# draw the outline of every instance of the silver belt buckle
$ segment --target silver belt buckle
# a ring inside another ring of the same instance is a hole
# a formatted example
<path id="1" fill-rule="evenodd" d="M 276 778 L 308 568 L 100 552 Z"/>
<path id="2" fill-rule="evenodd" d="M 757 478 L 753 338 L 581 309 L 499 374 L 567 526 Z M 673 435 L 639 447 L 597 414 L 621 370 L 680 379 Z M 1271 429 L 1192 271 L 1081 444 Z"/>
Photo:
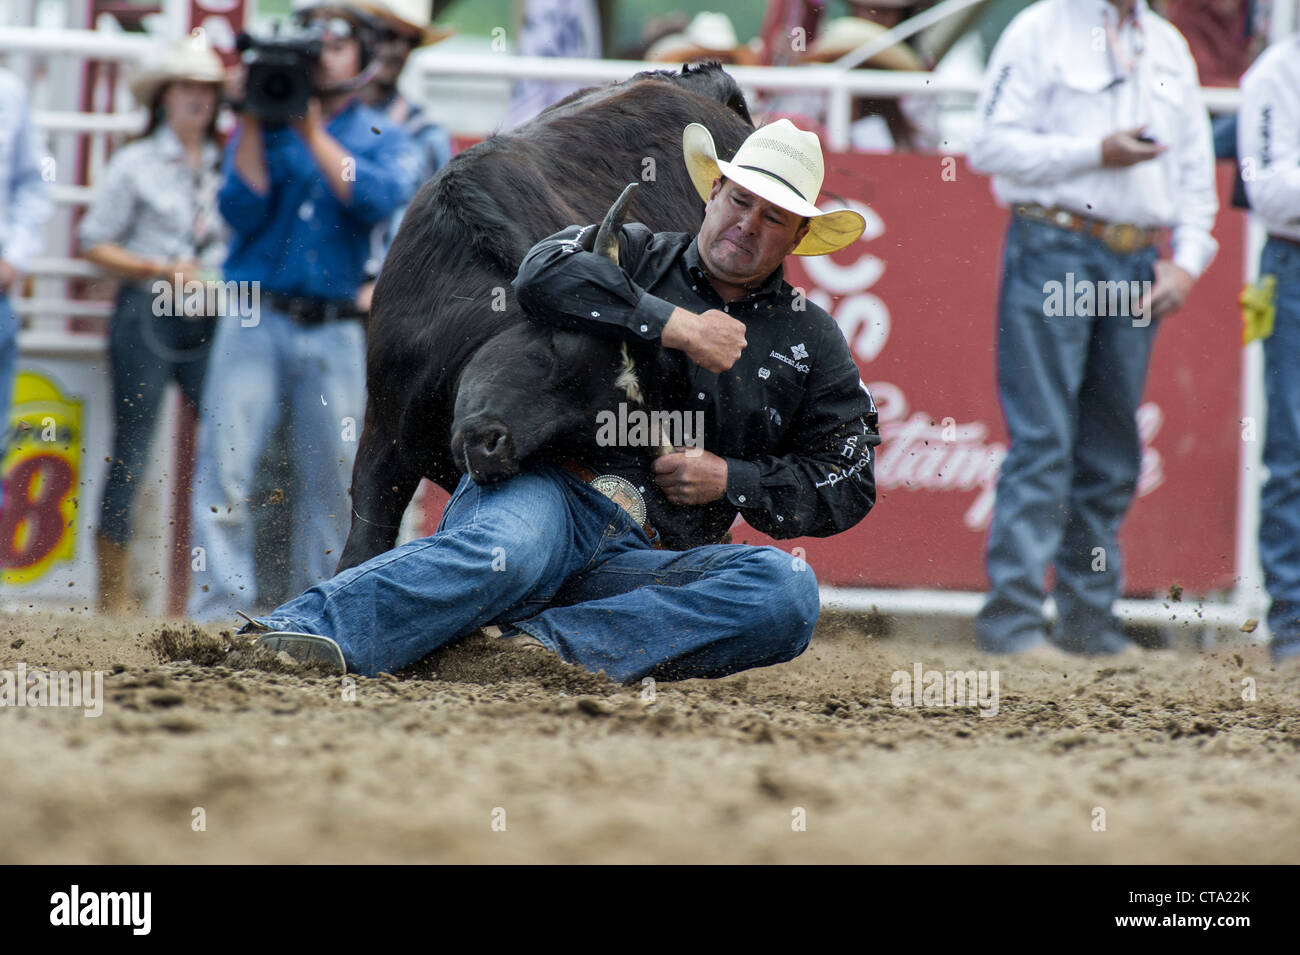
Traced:
<path id="1" fill-rule="evenodd" d="M 622 476 L 611 474 L 602 474 L 591 479 L 590 485 L 624 509 L 638 525 L 646 524 L 647 510 L 644 498 L 636 486 Z"/>

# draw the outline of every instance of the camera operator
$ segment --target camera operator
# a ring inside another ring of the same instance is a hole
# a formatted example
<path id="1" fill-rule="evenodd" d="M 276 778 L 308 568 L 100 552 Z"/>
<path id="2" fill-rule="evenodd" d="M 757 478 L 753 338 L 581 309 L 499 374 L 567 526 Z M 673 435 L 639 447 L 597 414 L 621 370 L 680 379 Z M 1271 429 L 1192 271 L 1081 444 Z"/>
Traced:
<path id="1" fill-rule="evenodd" d="M 310 4 L 295 12 L 313 88 L 300 114 L 282 107 L 294 88 L 292 70 L 270 76 L 258 66 L 258 55 L 289 46 L 278 37 L 246 45 L 247 78 L 234 84 L 241 124 L 226 151 L 219 205 L 233 232 L 225 279 L 239 283 L 241 302 L 253 298 L 253 313 L 223 315 L 217 330 L 204 396 L 192 507 L 195 552 L 189 613 L 196 619 L 225 619 L 234 610 L 252 610 L 269 595 L 259 595 L 254 549 L 253 491 L 258 463 L 278 426 L 285 422 L 294 482 L 275 498 L 292 512 L 290 586 L 301 590 L 331 576 L 349 524 L 348 486 L 364 409 L 364 314 L 355 306 L 372 229 L 412 197 L 420 162 L 409 135 L 360 101 L 357 94 L 372 76 L 374 24 L 363 12 L 344 4 Z"/>

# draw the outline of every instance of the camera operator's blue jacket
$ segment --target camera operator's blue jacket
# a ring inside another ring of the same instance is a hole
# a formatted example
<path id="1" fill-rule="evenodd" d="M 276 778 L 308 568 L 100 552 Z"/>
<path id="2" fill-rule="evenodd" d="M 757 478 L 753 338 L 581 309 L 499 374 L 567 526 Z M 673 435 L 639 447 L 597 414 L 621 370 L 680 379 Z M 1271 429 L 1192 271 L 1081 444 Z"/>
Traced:
<path id="1" fill-rule="evenodd" d="M 325 128 L 355 163 L 350 201 L 344 204 L 331 189 L 304 139 L 290 127 L 263 128 L 263 141 L 270 185 L 265 195 L 255 191 L 235 172 L 234 159 L 243 128 L 232 139 L 225 154 L 219 206 L 233 233 L 224 276 L 227 281 L 258 281 L 262 291 L 305 297 L 353 300 L 363 279 L 372 227 L 411 199 L 419 184 L 420 157 L 410 136 L 378 112 L 354 100 L 325 122 Z"/>

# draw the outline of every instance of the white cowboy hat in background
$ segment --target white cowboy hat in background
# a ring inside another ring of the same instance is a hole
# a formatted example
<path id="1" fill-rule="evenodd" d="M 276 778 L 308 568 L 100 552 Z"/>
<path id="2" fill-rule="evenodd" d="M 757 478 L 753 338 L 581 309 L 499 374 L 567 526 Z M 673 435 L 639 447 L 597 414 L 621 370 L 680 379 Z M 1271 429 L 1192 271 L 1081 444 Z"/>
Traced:
<path id="1" fill-rule="evenodd" d="M 420 34 L 420 40 L 416 43 L 417 47 L 430 46 L 448 38 L 456 33 L 455 29 L 433 24 L 432 19 L 433 0 L 353 0 L 352 5 L 382 20 L 393 22 L 409 30 Z"/>
<path id="2" fill-rule="evenodd" d="M 755 65 L 758 57 L 750 47 L 740 43 L 731 20 L 726 14 L 705 11 L 696 15 L 682 32 L 667 35 L 655 42 L 645 53 L 644 60 L 656 62 L 687 62 L 702 58 L 715 58 L 744 65 Z"/>
<path id="3" fill-rule="evenodd" d="M 801 130 L 786 118 L 759 128 L 743 142 L 730 162 L 718 159 L 713 139 L 707 128 L 698 123 L 690 123 L 683 131 L 683 153 L 688 173 L 699 195 L 707 202 L 714 179 L 723 175 L 745 189 L 786 210 L 810 219 L 808 232 L 792 252 L 797 255 L 822 255 L 844 248 L 859 238 L 865 230 L 865 220 L 858 212 L 847 209 L 824 211 L 814 205 L 824 181 L 824 164 L 819 139 L 815 133 Z"/>
<path id="4" fill-rule="evenodd" d="M 854 17 L 842 17 L 829 21 L 810 46 L 804 59 L 808 62 L 831 62 L 888 32 L 885 27 L 865 19 Z M 860 68 L 886 69 L 899 71 L 922 70 L 924 66 L 919 56 L 907 44 L 899 42 L 877 53 L 860 64 Z"/>
<path id="5" fill-rule="evenodd" d="M 226 76 L 221 60 L 204 33 L 188 35 L 167 47 L 161 55 L 131 80 L 129 88 L 139 103 L 147 107 L 163 84 L 174 81 L 189 81 L 221 84 Z"/>

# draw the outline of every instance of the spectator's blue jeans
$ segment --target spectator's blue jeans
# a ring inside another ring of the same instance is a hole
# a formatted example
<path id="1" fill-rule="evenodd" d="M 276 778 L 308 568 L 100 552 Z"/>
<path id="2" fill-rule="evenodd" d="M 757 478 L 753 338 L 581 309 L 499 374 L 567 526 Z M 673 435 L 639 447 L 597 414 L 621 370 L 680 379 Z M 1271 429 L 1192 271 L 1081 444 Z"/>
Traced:
<path id="1" fill-rule="evenodd" d="M 1269 615 L 1274 660 L 1300 653 L 1300 370 L 1300 246 L 1270 238 L 1261 255 L 1260 274 L 1276 276 L 1276 310 L 1273 333 L 1264 340 L 1267 422 L 1263 458 L 1269 475 L 1262 489 L 1259 546 L 1266 587 L 1272 600 Z"/>
<path id="2" fill-rule="evenodd" d="M 1047 314 L 1047 282 L 1066 283 L 1070 272 L 1077 290 L 1082 282 L 1152 281 L 1156 249 L 1120 255 L 1097 240 L 1013 215 L 1006 237 L 999 307 L 998 364 L 999 394 L 1011 446 L 1001 468 L 986 555 L 991 594 L 976 619 L 977 645 L 986 652 L 1020 652 L 1044 641 L 1044 576 L 1050 563 L 1055 569 L 1057 618 L 1052 641 L 1064 649 L 1091 654 L 1116 652 L 1128 644 L 1112 607 L 1122 584 L 1117 532 L 1135 491 L 1142 453 L 1135 419 L 1158 319 L 1138 328 L 1131 314 Z"/>
<path id="3" fill-rule="evenodd" d="M 4 293 L 0 291 L 0 434 L 9 434 L 9 415 L 12 402 L 15 382 L 18 352 L 17 338 L 19 326 L 19 321 Z M 4 482 L 0 479 L 0 509 L 4 503 Z M 0 459 L 7 452 L 7 448 L 0 444 Z"/>
<path id="4" fill-rule="evenodd" d="M 108 336 L 108 353 L 112 379 L 113 447 L 100 508 L 100 532 L 119 544 L 128 543 L 132 500 L 145 469 L 161 400 L 168 381 L 175 380 L 185 398 L 198 408 L 216 320 L 207 317 L 159 316 L 153 314 L 154 292 L 124 284 L 118 297 Z"/>
<path id="5" fill-rule="evenodd" d="M 399 546 L 314 587 L 259 620 L 274 629 L 314 633 L 333 638 L 341 645 L 350 671 L 366 675 L 395 670 L 489 623 L 511 623 L 532 635 L 565 660 L 627 683 L 649 676 L 664 679 L 717 676 L 794 659 L 807 646 L 820 610 L 817 581 L 806 563 L 774 547 L 711 544 L 684 551 L 653 551 L 644 533 L 618 505 L 560 467 L 543 465 L 503 482 L 479 487 L 466 476 L 461 480 L 434 535 Z"/>
<path id="6" fill-rule="evenodd" d="M 220 318 L 203 393 L 192 504 L 192 544 L 198 550 L 191 565 L 190 617 L 203 621 L 228 620 L 235 610 L 255 611 L 258 599 L 254 552 L 254 517 L 251 502 L 258 462 L 282 416 L 289 415 L 289 441 L 298 485 L 284 490 L 283 506 L 292 508 L 295 531 L 291 554 L 292 588 L 297 592 L 333 575 L 350 523 L 349 483 L 364 411 L 364 333 L 359 321 L 351 320 L 304 327 L 262 302 L 258 324 L 246 328 L 238 314 Z"/>

